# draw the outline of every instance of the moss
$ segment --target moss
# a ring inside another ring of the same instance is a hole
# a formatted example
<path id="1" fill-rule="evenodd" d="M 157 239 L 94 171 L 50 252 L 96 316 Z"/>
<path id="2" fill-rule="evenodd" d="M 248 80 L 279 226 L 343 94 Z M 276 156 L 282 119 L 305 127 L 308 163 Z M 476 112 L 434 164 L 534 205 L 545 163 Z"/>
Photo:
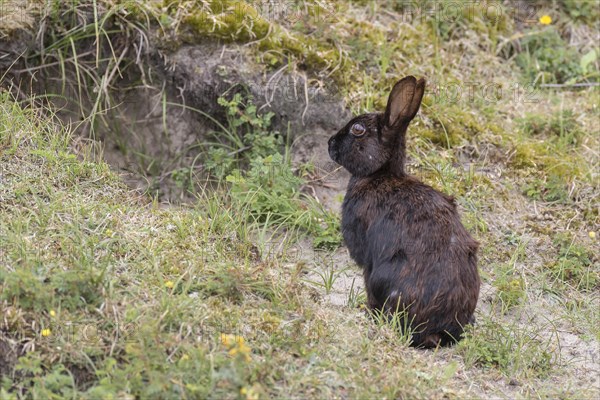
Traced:
<path id="1" fill-rule="evenodd" d="M 198 8 L 189 10 L 189 15 L 183 20 L 183 24 L 191 30 L 191 34 L 186 35 L 186 42 L 196 42 L 205 37 L 217 38 L 229 42 L 235 42 L 244 43 L 256 41 L 258 59 L 270 67 L 276 67 L 293 62 L 310 71 L 320 71 L 337 67 L 337 71 L 331 76 L 338 83 L 342 82 L 342 71 L 346 71 L 342 56 L 336 47 L 326 42 L 318 40 L 310 36 L 300 35 L 287 30 L 282 26 L 264 19 L 256 8 L 246 2 L 231 2 L 223 1 L 211 3 L 210 9 Z M 315 14 L 319 13 L 318 7 L 311 7 L 310 13 Z"/>
<path id="2" fill-rule="evenodd" d="M 245 2 L 223 2 L 212 2 L 210 12 L 203 10 L 195 10 L 182 21 L 192 28 L 197 37 L 211 36 L 228 41 L 235 41 L 246 42 L 265 38 L 269 32 L 270 27 L 270 23 L 261 17 L 258 11 L 253 7 Z"/>
<path id="3" fill-rule="evenodd" d="M 345 64 L 341 54 L 335 48 L 327 47 L 312 38 L 299 38 L 286 32 L 280 32 L 272 33 L 266 40 L 259 42 L 259 50 L 269 52 L 270 57 L 276 57 L 277 63 L 270 62 L 271 65 L 279 66 L 288 62 L 292 59 L 305 69 L 313 71 L 321 71 L 325 69 L 331 69 L 342 61 L 341 68 L 337 73 L 333 74 L 332 78 L 340 83 L 342 79 L 341 71 L 345 70 Z"/>
<path id="4" fill-rule="evenodd" d="M 509 309 L 521 303 L 521 302 L 525 295 L 525 284 L 523 279 L 519 276 L 509 275 L 504 275 L 493 282 L 498 291 L 498 296 L 506 310 Z"/>
<path id="5" fill-rule="evenodd" d="M 488 133 L 498 133 L 499 129 L 497 125 L 493 122 L 485 120 L 485 118 L 473 111 L 464 109 L 457 105 L 448 106 L 443 104 L 433 104 L 427 111 L 433 120 L 433 129 L 424 132 L 424 136 L 431 140 L 434 143 L 445 147 L 450 148 L 463 144 L 463 142 L 472 140 L 477 136 Z"/>
<path id="6" fill-rule="evenodd" d="M 532 146 L 525 144 L 515 146 L 514 156 L 511 160 L 510 165 L 515 168 L 523 169 L 524 168 L 535 167 L 537 166 L 535 162 L 536 157 L 536 153 Z"/>
<path id="7" fill-rule="evenodd" d="M 577 152 L 565 146 L 562 141 L 545 139 L 539 140 L 516 137 L 514 147 L 514 154 L 510 160 L 509 165 L 517 169 L 525 169 L 534 168 L 538 170 L 542 170 L 548 175 L 567 183 L 576 178 L 588 180 L 590 177 L 588 173 L 589 170 L 587 161 Z"/>

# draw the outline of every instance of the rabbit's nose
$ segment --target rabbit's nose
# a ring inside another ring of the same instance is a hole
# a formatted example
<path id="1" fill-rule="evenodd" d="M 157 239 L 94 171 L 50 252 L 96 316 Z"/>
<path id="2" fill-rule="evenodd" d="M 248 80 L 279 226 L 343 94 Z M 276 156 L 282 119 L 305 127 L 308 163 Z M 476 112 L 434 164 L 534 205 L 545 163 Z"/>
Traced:
<path id="1" fill-rule="evenodd" d="M 332 136 L 328 141 L 328 148 L 330 155 L 334 149 L 335 145 L 335 137 Z"/>
<path id="2" fill-rule="evenodd" d="M 332 146 L 334 144 L 335 140 L 335 136 L 333 136 L 329 138 L 328 142 L 328 146 Z"/>
<path id="3" fill-rule="evenodd" d="M 337 156 L 338 158 L 337 149 L 335 145 L 335 141 L 334 137 L 333 137 L 329 139 L 328 144 L 328 151 L 329 155 L 332 159 L 333 160 L 337 162 Z"/>

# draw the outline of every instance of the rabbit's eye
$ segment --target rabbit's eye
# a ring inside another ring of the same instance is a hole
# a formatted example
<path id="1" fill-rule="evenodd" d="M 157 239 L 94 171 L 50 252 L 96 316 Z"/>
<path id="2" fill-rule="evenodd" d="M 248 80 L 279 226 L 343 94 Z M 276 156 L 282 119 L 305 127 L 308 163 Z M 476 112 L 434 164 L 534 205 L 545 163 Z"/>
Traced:
<path id="1" fill-rule="evenodd" d="M 356 124 L 353 124 L 350 130 L 351 134 L 355 136 L 359 137 L 365 134 L 366 130 L 366 129 L 363 124 L 359 123 L 354 123 Z"/>

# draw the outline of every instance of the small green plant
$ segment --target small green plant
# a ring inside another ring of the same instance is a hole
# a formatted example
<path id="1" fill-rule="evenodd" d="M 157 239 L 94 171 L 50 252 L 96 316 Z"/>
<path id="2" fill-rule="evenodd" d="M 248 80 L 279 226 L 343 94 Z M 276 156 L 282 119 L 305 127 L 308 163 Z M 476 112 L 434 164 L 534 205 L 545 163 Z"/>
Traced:
<path id="1" fill-rule="evenodd" d="M 8 300 L 17 302 L 22 308 L 37 311 L 43 311 L 53 299 L 53 292 L 48 285 L 44 283 L 45 277 L 41 275 L 41 271 L 37 271 L 21 268 L 19 268 L 14 271 L 6 271 L 0 270 L 0 300 L 4 301 Z"/>
<path id="2" fill-rule="evenodd" d="M 340 275 L 340 271 L 336 271 L 333 266 L 327 266 L 323 269 L 316 268 L 312 271 L 321 278 L 321 281 L 305 280 L 307 282 L 319 287 L 321 287 L 325 290 L 325 294 L 329 294 L 333 288 L 333 286 Z"/>
<path id="3" fill-rule="evenodd" d="M 526 134 L 530 136 L 536 136 L 540 135 L 549 136 L 550 141 L 556 138 L 565 144 L 572 145 L 576 145 L 583 132 L 579 124 L 573 111 L 569 109 L 565 109 L 557 112 L 550 118 L 537 114 L 528 114 L 523 118 L 519 120 L 521 130 Z"/>
<path id="4" fill-rule="evenodd" d="M 384 307 L 382 310 L 374 309 L 368 310 L 379 328 L 385 328 L 389 329 L 393 332 L 396 339 L 401 344 L 405 346 L 411 346 L 413 334 L 420 332 L 419 331 L 420 327 L 413 327 L 414 316 L 410 318 L 408 307 L 401 305 L 399 301 L 393 314 Z"/>
<path id="5" fill-rule="evenodd" d="M 175 184 L 179 189 L 183 189 L 192 193 L 194 188 L 193 185 L 193 170 L 189 166 L 185 168 L 180 168 L 176 169 L 169 174 L 173 180 Z"/>
<path id="6" fill-rule="evenodd" d="M 600 18 L 600 11 L 598 7 L 598 4 L 592 1 L 566 0 L 557 0 L 556 3 L 568 16 L 574 20 L 592 24 L 596 24 Z"/>
<path id="7" fill-rule="evenodd" d="M 516 322 L 508 326 L 491 319 L 487 318 L 474 325 L 468 325 L 465 330 L 465 337 L 457 346 L 457 350 L 463 357 L 467 366 L 477 365 L 497 368 L 504 374 L 511 377 L 513 376 L 542 377 L 546 376 L 557 361 L 553 350 L 552 339 L 543 339 L 538 332 L 529 331 L 524 327 L 517 325 Z"/>
<path id="8" fill-rule="evenodd" d="M 206 156 L 204 162 L 204 167 L 208 172 L 217 177 L 224 177 L 231 173 L 235 169 L 236 163 L 236 159 L 234 156 L 235 152 L 229 151 L 225 148 L 221 147 L 213 146 L 206 149 Z"/>
<path id="9" fill-rule="evenodd" d="M 554 27 L 549 27 L 541 31 L 532 31 L 526 34 L 520 41 L 520 46 L 523 50 L 517 54 L 515 60 L 517 64 L 522 70 L 526 80 L 530 82 L 541 83 L 572 83 L 582 78 L 584 72 L 580 64 L 581 55 L 572 47 L 567 44 Z"/>
<path id="10" fill-rule="evenodd" d="M 349 291 L 348 296 L 347 305 L 351 308 L 355 308 L 365 304 L 366 300 L 366 294 L 364 290 L 356 287 L 356 278 L 353 278 L 352 284 Z"/>
<path id="11" fill-rule="evenodd" d="M 522 277 L 514 273 L 513 269 L 511 268 L 502 273 L 494 282 L 493 284 L 498 291 L 498 296 L 502 303 L 503 309 L 507 310 L 521 303 L 521 302 L 525 295 L 525 284 Z"/>
<path id="12" fill-rule="evenodd" d="M 548 177 L 542 178 L 533 177 L 526 183 L 522 185 L 522 193 L 531 199 L 549 202 L 555 202 L 563 204 L 567 204 L 569 202 L 569 198 L 565 182 L 561 178 L 554 175 L 549 175 Z"/>
<path id="13" fill-rule="evenodd" d="M 554 238 L 553 243 L 558 249 L 558 258 L 553 262 L 549 263 L 548 267 L 551 275 L 557 282 L 567 282 L 572 284 L 579 290 L 592 290 L 600 284 L 600 270 L 596 259 L 591 251 L 582 245 L 575 242 L 575 239 L 565 234 L 559 234 Z"/>
<path id="14" fill-rule="evenodd" d="M 205 162 L 205 169 L 218 179 L 222 179 L 231 174 L 235 169 L 248 167 L 250 162 L 258 158 L 264 158 L 283 151 L 283 137 L 277 132 L 269 130 L 271 120 L 273 113 L 258 114 L 257 109 L 251 97 L 244 99 L 241 93 L 235 93 L 230 100 L 220 96 L 218 103 L 225 108 L 227 117 L 227 126 L 212 134 L 215 142 L 208 142 L 207 155 Z"/>
<path id="15" fill-rule="evenodd" d="M 523 278 L 516 268 L 516 263 L 525 258 L 526 241 L 514 234 L 510 233 L 506 239 L 508 243 L 516 246 L 510 260 L 507 264 L 502 265 L 496 269 L 496 278 L 493 283 L 498 291 L 498 296 L 502 304 L 502 311 L 506 311 L 521 303 L 525 296 L 525 283 Z"/>
<path id="16" fill-rule="evenodd" d="M 311 204 L 311 208 L 317 213 L 317 220 L 312 230 L 313 240 L 313 244 L 315 248 L 325 250 L 332 250 L 337 248 L 341 245 L 342 241 L 340 230 L 339 216 L 335 213 L 329 210 L 325 209 L 322 205 L 311 198 L 308 199 Z"/>
<path id="17" fill-rule="evenodd" d="M 252 222 L 278 228 L 284 227 L 313 235 L 315 247 L 330 249 L 339 246 L 341 242 L 338 218 L 313 199 L 302 193 L 301 188 L 306 181 L 295 173 L 292 167 L 288 148 L 283 146 L 283 137 L 277 132 L 270 130 L 271 113 L 260 116 L 251 98 L 244 100 L 238 92 L 230 101 L 220 97 L 219 103 L 226 108 L 228 119 L 228 126 L 223 128 L 220 142 L 212 142 L 208 148 L 206 167 L 217 179 L 225 179 L 230 186 L 229 196 L 236 208 L 245 212 Z M 214 137 L 220 137 L 216 132 Z"/>

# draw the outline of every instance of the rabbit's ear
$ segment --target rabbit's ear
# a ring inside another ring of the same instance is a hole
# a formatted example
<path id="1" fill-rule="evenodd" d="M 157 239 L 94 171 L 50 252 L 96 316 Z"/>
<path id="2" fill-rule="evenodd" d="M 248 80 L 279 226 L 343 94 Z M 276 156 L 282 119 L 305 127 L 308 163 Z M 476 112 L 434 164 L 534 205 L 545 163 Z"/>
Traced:
<path id="1" fill-rule="evenodd" d="M 407 123 L 411 121 L 418 111 L 424 94 L 425 84 L 425 80 L 422 78 L 417 81 L 415 77 L 411 76 L 407 76 L 395 84 L 389 96 L 387 107 L 384 116 L 385 125 L 388 127 L 396 127 L 402 123 Z"/>

